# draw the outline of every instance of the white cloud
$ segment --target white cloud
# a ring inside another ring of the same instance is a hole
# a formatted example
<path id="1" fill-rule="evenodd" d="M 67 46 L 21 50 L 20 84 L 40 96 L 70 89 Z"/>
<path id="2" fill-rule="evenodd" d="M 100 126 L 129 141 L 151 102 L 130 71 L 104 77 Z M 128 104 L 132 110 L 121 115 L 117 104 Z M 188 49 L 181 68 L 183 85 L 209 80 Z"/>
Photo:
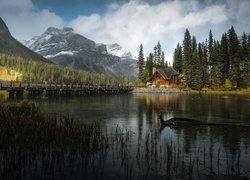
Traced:
<path id="1" fill-rule="evenodd" d="M 161 1 L 161 3 L 151 3 L 155 0 L 133 0 L 123 3 L 113 3 L 108 6 L 106 11 L 103 15 L 93 14 L 86 16 L 81 15 L 67 24 L 64 23 L 62 18 L 47 9 L 42 10 L 38 9 L 32 2 L 32 0 L 0 0 L 0 15 L 7 24 L 13 36 L 19 40 L 29 39 L 44 32 L 49 26 L 60 27 L 66 25 L 71 26 L 79 33 L 99 43 L 118 43 L 125 48 L 137 55 L 140 44 L 143 44 L 146 55 L 153 50 L 153 46 L 160 40 L 168 60 L 172 59 L 174 49 L 177 43 L 182 43 L 184 31 L 188 27 L 191 33 L 196 36 L 198 41 L 203 41 L 207 38 L 209 29 L 212 29 L 215 38 L 220 39 L 222 33 L 226 32 L 233 24 L 239 35 L 244 31 L 249 33 L 250 29 L 249 17 L 250 17 L 250 0 L 225 0 L 217 2 L 210 0 L 203 1 L 195 0 L 177 0 Z"/>
<path id="2" fill-rule="evenodd" d="M 44 32 L 47 28 L 51 26 L 58 27 L 62 27 L 63 25 L 63 20 L 58 16 L 56 14 L 45 9 L 44 10 L 40 10 L 35 7 L 31 0 L 0 0 L 0 15 L 6 23 L 12 35 L 20 41 L 27 39 L 29 39 L 35 35 L 39 35 Z"/>
<path id="3" fill-rule="evenodd" d="M 197 28 L 209 25 L 217 25 L 226 21 L 228 17 L 226 10 L 225 5 L 211 5 L 201 9 L 197 0 L 189 1 L 181 1 L 181 0 L 162 2 L 161 3 L 152 5 L 144 1 L 133 0 L 123 4 L 112 4 L 110 7 L 108 12 L 103 16 L 95 14 L 88 16 L 80 16 L 69 24 L 78 32 L 98 42 L 107 43 L 112 43 L 116 42 L 131 51 L 136 55 L 137 55 L 139 45 L 143 43 L 146 53 L 152 50 L 154 45 L 160 40 L 168 60 L 172 59 L 173 51 L 177 43 L 182 41 L 184 30 L 187 28 Z"/>

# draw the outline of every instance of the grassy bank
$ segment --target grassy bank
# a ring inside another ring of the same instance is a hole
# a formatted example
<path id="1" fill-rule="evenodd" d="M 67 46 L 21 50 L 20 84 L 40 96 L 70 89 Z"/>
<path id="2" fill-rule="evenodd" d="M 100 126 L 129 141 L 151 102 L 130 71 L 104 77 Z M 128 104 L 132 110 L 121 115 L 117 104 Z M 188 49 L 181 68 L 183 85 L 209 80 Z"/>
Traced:
<path id="1" fill-rule="evenodd" d="M 246 89 L 242 89 L 234 90 L 210 90 L 212 89 L 203 90 L 197 91 L 199 90 L 192 90 L 189 92 L 194 93 L 200 93 L 215 94 L 250 94 L 250 88 Z"/>
<path id="2" fill-rule="evenodd" d="M 131 92 L 136 93 L 174 93 L 181 93 L 185 92 L 194 93 L 214 94 L 250 94 L 250 88 L 246 89 L 228 90 L 216 90 L 208 89 L 198 90 L 194 90 L 186 88 L 187 89 L 171 88 L 167 88 L 145 87 L 135 87 L 133 91 Z"/>

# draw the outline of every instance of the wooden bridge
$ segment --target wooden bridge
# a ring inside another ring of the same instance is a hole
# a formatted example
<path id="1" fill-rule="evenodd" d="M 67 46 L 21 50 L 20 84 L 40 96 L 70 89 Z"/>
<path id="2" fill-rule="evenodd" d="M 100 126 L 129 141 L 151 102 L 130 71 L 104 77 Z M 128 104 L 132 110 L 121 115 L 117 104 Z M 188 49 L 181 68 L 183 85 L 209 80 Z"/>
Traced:
<path id="1" fill-rule="evenodd" d="M 128 93 L 132 91 L 133 87 L 117 85 L 118 86 L 93 86 L 79 85 L 53 84 L 33 84 L 27 83 L 7 82 L 0 82 L 0 90 L 4 90 L 9 92 L 9 97 L 21 97 L 23 96 L 25 91 L 27 91 L 30 98 L 31 97 L 39 97 L 60 96 L 76 96 L 87 95 L 108 94 L 115 94 Z"/>

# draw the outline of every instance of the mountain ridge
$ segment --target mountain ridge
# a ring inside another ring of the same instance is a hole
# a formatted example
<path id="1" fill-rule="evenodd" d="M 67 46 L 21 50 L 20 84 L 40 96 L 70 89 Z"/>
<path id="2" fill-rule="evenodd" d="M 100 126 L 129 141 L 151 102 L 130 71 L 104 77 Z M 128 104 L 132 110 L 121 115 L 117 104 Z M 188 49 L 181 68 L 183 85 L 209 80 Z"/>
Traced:
<path id="1" fill-rule="evenodd" d="M 79 34 L 75 33 L 73 29 L 68 27 L 65 27 L 61 29 L 52 27 L 49 27 L 46 31 L 39 36 L 36 36 L 29 40 L 24 42 L 27 47 L 53 62 L 53 63 L 73 68 L 82 70 L 110 75 L 120 78 L 126 76 L 130 78 L 133 82 L 137 77 L 136 66 L 136 62 L 133 58 L 128 56 L 120 57 L 108 51 L 107 45 L 103 44 L 99 44 Z"/>
<path id="2" fill-rule="evenodd" d="M 4 53 L 6 54 L 19 56 L 27 60 L 33 60 L 40 61 L 48 63 L 52 63 L 42 56 L 34 52 L 28 48 L 18 41 L 13 37 L 12 36 L 6 24 L 0 16 L 0 53 Z"/>

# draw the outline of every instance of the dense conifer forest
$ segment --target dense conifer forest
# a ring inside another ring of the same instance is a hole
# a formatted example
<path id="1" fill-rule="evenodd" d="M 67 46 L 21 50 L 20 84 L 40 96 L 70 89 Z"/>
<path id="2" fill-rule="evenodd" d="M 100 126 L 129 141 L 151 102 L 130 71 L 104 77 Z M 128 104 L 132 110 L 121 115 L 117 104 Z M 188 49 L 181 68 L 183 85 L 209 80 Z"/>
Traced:
<path id="1" fill-rule="evenodd" d="M 210 29 L 208 40 L 201 43 L 197 43 L 195 36 L 191 36 L 187 28 L 184 35 L 184 39 L 182 45 L 178 44 L 174 52 L 173 66 L 176 70 L 182 74 L 181 83 L 182 83 L 193 89 L 199 90 L 203 88 L 218 89 L 225 89 L 229 90 L 233 88 L 248 88 L 250 84 L 250 34 L 243 33 L 240 37 L 236 34 L 233 25 L 227 32 L 223 34 L 220 41 L 214 39 L 212 31 Z"/>
<path id="2" fill-rule="evenodd" d="M 22 77 L 17 78 L 17 81 L 21 82 L 38 83 L 43 83 L 48 82 L 46 83 L 69 84 L 78 84 L 94 86 L 100 86 L 113 85 L 119 82 L 115 79 L 106 75 L 87 72 L 82 71 L 64 67 L 56 65 L 35 61 L 30 60 L 26 60 L 20 57 L 4 54 L 0 54 L 0 65 L 7 68 L 12 69 L 22 74 Z"/>
<path id="3" fill-rule="evenodd" d="M 210 29 L 208 39 L 204 42 L 198 43 L 195 36 L 191 36 L 190 31 L 186 29 L 182 46 L 179 42 L 174 50 L 173 61 L 173 68 L 180 73 L 179 82 L 180 86 L 186 86 L 195 90 L 201 90 L 202 88 L 217 89 L 223 89 L 228 90 L 233 89 L 246 88 L 250 87 L 250 34 L 243 33 L 240 37 L 235 32 L 233 25 L 228 31 L 223 34 L 220 41 L 214 39 L 212 31 Z M 154 51 L 147 56 L 145 61 L 143 51 L 143 47 L 141 44 L 138 59 L 138 70 L 139 68 L 138 80 L 142 82 L 148 82 L 152 74 L 153 67 L 165 67 L 169 66 L 167 61 L 164 58 L 164 53 L 161 49 L 161 45 L 159 41 L 154 48 Z"/>

